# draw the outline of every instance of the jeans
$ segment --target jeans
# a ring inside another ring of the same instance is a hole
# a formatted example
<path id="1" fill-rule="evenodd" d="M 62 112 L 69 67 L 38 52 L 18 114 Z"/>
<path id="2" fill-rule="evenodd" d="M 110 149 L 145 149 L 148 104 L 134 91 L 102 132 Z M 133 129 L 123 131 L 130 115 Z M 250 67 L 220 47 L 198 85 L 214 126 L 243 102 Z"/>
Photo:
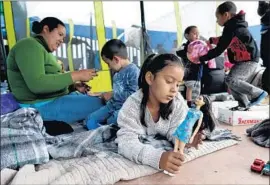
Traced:
<path id="1" fill-rule="evenodd" d="M 98 110 L 92 113 L 87 117 L 86 122 L 86 126 L 88 129 L 89 130 L 95 129 L 99 127 L 101 123 L 107 122 L 105 123 L 110 124 L 116 124 L 119 110 L 114 110 L 107 105 L 105 105 Z"/>
<path id="2" fill-rule="evenodd" d="M 73 123 L 86 119 L 89 114 L 97 110 L 103 106 L 102 101 L 101 99 L 97 97 L 92 97 L 87 95 L 72 93 L 71 94 L 60 97 L 46 104 L 41 106 L 37 106 L 33 105 L 31 106 L 39 111 L 43 120 L 46 121 L 62 121 L 68 123 Z"/>
<path id="3" fill-rule="evenodd" d="M 234 99 L 238 101 L 240 107 L 248 107 L 249 103 L 250 102 L 249 97 L 252 99 L 259 97 L 262 92 L 263 94 L 263 90 L 259 88 L 254 86 L 247 82 L 254 75 L 254 71 L 255 71 L 258 64 L 255 62 L 241 62 L 243 63 L 239 63 L 235 64 L 231 69 L 230 72 L 226 78 L 226 83 L 231 91 L 232 96 L 233 95 Z"/>

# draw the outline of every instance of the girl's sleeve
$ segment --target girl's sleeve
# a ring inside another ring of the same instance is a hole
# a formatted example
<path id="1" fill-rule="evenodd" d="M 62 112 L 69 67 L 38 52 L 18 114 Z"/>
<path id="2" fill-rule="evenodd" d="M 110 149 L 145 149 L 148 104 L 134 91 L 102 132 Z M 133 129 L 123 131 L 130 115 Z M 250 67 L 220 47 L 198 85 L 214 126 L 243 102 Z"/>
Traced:
<path id="1" fill-rule="evenodd" d="M 156 169 L 159 169 L 159 162 L 162 154 L 165 150 L 155 148 L 151 145 L 142 143 L 139 139 L 139 135 L 146 135 L 146 128 L 140 124 L 140 103 L 136 102 L 133 97 L 129 97 L 126 101 L 121 109 L 120 109 L 117 121 L 118 125 L 120 129 L 117 133 L 118 153 L 122 155 L 128 159 L 135 162 L 139 164 L 148 165 Z"/>
<path id="2" fill-rule="evenodd" d="M 188 107 L 187 104 L 184 99 L 180 93 L 178 93 L 177 98 L 176 100 L 175 98 L 175 104 L 172 116 L 170 122 L 170 127 L 168 132 L 167 135 L 168 140 L 173 142 L 174 144 L 175 140 L 173 134 L 179 125 L 183 122 L 186 117 L 188 111 Z"/>

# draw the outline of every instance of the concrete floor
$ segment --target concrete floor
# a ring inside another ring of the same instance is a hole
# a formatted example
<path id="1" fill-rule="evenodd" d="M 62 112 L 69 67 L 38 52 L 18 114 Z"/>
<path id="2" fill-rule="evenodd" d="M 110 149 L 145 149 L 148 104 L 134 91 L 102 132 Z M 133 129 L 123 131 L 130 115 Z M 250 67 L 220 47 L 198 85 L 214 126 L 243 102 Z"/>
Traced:
<path id="1" fill-rule="evenodd" d="M 262 176 L 250 171 L 250 166 L 253 162 L 255 158 L 259 158 L 265 161 L 269 160 L 269 149 L 258 146 L 251 141 L 245 134 L 245 130 L 251 126 L 234 126 L 221 126 L 232 130 L 236 134 L 242 137 L 242 141 L 237 145 L 227 148 L 202 157 L 189 162 L 183 165 L 180 173 L 174 177 L 170 177 L 162 173 L 158 173 L 153 175 L 140 178 L 129 181 L 121 181 L 117 183 L 117 185 L 138 184 L 205 184 L 252 184 L 256 185 L 263 184 L 269 184 L 270 180 L 268 176 Z"/>

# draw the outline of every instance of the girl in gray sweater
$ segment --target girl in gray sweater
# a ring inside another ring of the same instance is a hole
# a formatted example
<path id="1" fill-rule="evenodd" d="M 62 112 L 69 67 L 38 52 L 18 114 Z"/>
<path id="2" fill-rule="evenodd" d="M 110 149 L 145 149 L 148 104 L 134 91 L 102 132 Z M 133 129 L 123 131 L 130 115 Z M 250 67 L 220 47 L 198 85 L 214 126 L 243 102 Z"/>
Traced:
<path id="1" fill-rule="evenodd" d="M 173 54 L 158 54 L 160 55 L 151 54 L 146 60 L 142 66 L 138 82 L 140 89 L 129 97 L 124 104 L 119 113 L 117 122 L 120 129 L 117 133 L 118 152 L 125 157 L 139 164 L 148 165 L 159 170 L 165 170 L 171 173 L 176 174 L 179 170 L 184 158 L 181 154 L 171 151 L 166 151 L 148 144 L 142 143 L 139 138 L 142 136 L 150 136 L 161 135 L 167 138 L 168 141 L 174 142 L 173 133 L 179 124 L 185 119 L 188 108 L 187 104 L 178 91 L 179 87 L 184 75 L 184 69 L 181 60 Z"/>

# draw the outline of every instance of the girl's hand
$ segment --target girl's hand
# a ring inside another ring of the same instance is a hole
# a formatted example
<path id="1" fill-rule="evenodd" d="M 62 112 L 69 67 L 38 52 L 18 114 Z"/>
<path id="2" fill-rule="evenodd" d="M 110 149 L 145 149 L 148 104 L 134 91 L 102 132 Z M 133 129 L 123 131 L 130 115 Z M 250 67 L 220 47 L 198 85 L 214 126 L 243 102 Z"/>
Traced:
<path id="1" fill-rule="evenodd" d="M 170 173 L 175 174 L 179 173 L 180 167 L 184 161 L 184 156 L 177 152 L 169 151 L 166 152 L 163 152 L 161 157 L 160 160 L 159 164 L 159 168 L 165 170 Z"/>

